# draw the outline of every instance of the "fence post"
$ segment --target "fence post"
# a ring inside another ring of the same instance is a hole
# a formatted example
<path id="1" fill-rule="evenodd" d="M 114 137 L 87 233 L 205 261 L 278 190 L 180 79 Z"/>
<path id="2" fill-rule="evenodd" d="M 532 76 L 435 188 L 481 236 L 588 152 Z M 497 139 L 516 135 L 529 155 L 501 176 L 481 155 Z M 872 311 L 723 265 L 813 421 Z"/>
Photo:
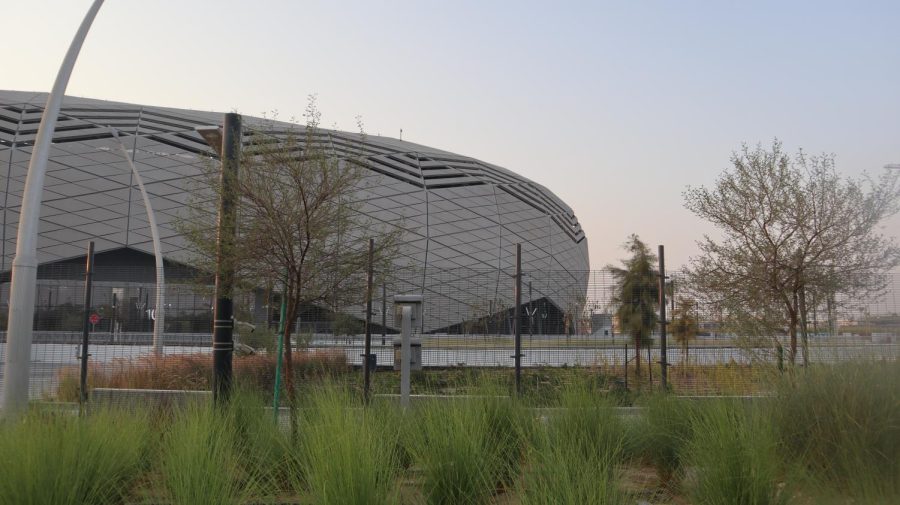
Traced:
<path id="1" fill-rule="evenodd" d="M 371 352 L 372 301 L 373 293 L 373 273 L 374 251 L 374 239 L 370 238 L 368 246 L 367 285 L 366 290 L 366 308 L 365 337 L 363 361 L 364 383 L 364 402 L 368 403 L 370 395 L 370 386 L 372 367 L 371 361 L 374 356 Z"/>
<path id="2" fill-rule="evenodd" d="M 514 332 L 515 330 L 515 384 L 517 396 L 522 394 L 521 373 L 521 360 L 522 356 L 521 347 L 521 326 L 520 322 L 521 298 L 521 282 L 522 278 L 521 261 L 521 243 L 516 244 L 516 262 L 515 285 Z"/>
<path id="3" fill-rule="evenodd" d="M 94 241 L 89 241 L 86 261 L 85 282 L 84 303 L 83 324 L 80 371 L 80 387 L 79 398 L 80 402 L 79 409 L 80 414 L 84 414 L 85 406 L 88 399 L 87 388 L 87 383 L 89 348 L 89 334 L 91 322 L 91 306 L 92 282 L 94 258 Z"/>
<path id="4" fill-rule="evenodd" d="M 286 298 L 287 294 L 287 270 L 285 275 L 283 291 L 281 296 L 277 342 L 277 356 L 274 386 L 273 405 L 274 419 L 276 426 L 278 422 L 280 406 L 280 394 L 283 354 L 284 350 L 284 332 L 287 327 L 285 322 L 286 314 L 287 302 Z"/>
<path id="5" fill-rule="evenodd" d="M 664 246 L 659 244 L 658 249 L 659 273 L 659 295 L 660 317 L 660 349 L 661 355 L 660 359 L 661 369 L 661 388 L 664 392 L 668 390 L 667 375 L 667 331 L 666 308 L 666 297 L 665 293 L 666 283 L 666 277 L 664 251 Z"/>

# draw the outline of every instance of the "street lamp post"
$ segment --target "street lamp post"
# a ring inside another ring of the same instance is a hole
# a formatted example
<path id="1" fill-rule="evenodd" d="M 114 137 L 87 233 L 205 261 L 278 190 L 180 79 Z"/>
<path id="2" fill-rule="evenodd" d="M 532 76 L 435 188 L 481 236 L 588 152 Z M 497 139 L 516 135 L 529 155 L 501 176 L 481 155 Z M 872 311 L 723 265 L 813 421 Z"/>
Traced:
<path id="1" fill-rule="evenodd" d="M 47 100 L 33 147 L 20 210 L 15 257 L 12 263 L 6 354 L 2 401 L 2 416 L 13 417 L 27 406 L 37 268 L 37 254 L 36 249 L 39 219 L 46 168 L 57 119 L 68 82 L 84 41 L 103 0 L 95 0 L 85 16 L 66 54 Z"/>

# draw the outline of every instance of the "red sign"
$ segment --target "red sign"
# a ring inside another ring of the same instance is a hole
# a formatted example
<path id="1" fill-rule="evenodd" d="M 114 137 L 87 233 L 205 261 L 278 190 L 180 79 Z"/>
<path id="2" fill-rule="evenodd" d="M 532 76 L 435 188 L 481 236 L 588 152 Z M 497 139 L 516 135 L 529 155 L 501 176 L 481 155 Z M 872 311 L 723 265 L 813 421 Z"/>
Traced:
<path id="1" fill-rule="evenodd" d="M 95 313 L 91 313 L 89 317 L 89 321 L 90 323 L 95 325 L 99 323 L 101 319 L 99 315 Z"/>

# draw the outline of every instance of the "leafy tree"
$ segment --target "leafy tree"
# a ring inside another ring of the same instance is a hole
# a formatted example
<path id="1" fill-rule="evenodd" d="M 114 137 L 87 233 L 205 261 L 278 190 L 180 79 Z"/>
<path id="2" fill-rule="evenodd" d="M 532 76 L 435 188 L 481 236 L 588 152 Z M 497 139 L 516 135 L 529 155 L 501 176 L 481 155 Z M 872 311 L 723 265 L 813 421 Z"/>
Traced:
<path id="1" fill-rule="evenodd" d="M 688 359 L 689 342 L 696 337 L 699 331 L 699 324 L 696 312 L 696 304 L 693 299 L 685 297 L 678 297 L 675 309 L 672 314 L 672 320 L 669 326 L 669 330 L 676 341 L 681 346 L 683 355 L 683 363 L 687 364 Z"/>
<path id="2" fill-rule="evenodd" d="M 785 331 L 790 335 L 789 360 L 794 364 L 797 353 L 798 333 L 805 335 L 809 299 L 825 300 L 832 311 L 838 292 L 849 299 L 863 299 L 882 290 L 885 283 L 884 273 L 900 264 L 900 248 L 893 240 L 879 233 L 878 224 L 897 212 L 900 195 L 897 172 L 885 172 L 878 180 L 843 178 L 836 172 L 833 155 L 807 156 L 802 151 L 792 158 L 783 151 L 781 143 L 776 139 L 770 149 L 745 146 L 731 157 L 732 167 L 724 172 L 713 187 L 688 188 L 684 195 L 686 208 L 716 226 L 722 234 L 721 238 L 706 237 L 698 243 L 702 254 L 692 260 L 692 279 L 697 290 L 723 310 L 732 329 L 751 336 L 772 336 Z"/>
<path id="3" fill-rule="evenodd" d="M 607 268 L 615 279 L 615 292 L 611 301 L 622 332 L 631 336 L 636 350 L 636 373 L 640 378 L 640 348 L 653 344 L 651 336 L 658 322 L 657 310 L 659 301 L 658 273 L 654 268 L 657 258 L 634 233 L 622 247 L 630 253 L 630 257 L 622 261 L 622 268 L 608 264 Z"/>
<path id="4" fill-rule="evenodd" d="M 301 307 L 313 305 L 339 307 L 364 303 L 365 276 L 368 259 L 368 238 L 375 238 L 375 268 L 384 274 L 393 261 L 402 229 L 383 224 L 377 224 L 365 216 L 355 196 L 366 184 L 366 161 L 358 149 L 342 147 L 338 151 L 330 133 L 319 129 L 320 116 L 314 98 L 310 98 L 306 113 L 306 128 L 277 129 L 268 124 L 250 131 L 242 151 L 240 172 L 236 181 L 219 182 L 217 166 L 211 168 L 189 209 L 191 216 L 181 225 L 201 266 L 215 260 L 216 235 L 214 207 L 209 204 L 230 184 L 239 197 L 236 241 L 223 255 L 235 271 L 237 281 L 248 287 L 283 284 L 283 295 L 286 300 L 286 321 L 294 322 Z M 284 324 L 285 386 L 289 403 L 295 396 L 291 338 L 294 324 Z"/>

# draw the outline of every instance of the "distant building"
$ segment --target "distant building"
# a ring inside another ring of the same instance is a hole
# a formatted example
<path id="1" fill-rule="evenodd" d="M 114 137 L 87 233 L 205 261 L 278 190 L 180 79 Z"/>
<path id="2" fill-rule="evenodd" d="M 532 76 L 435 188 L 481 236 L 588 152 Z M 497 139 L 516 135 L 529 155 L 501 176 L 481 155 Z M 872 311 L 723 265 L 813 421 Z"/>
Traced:
<path id="1" fill-rule="evenodd" d="M 390 138 L 321 129 L 319 141 L 328 144 L 336 157 L 362 154 L 367 171 L 365 183 L 357 193 L 362 209 L 373 221 L 403 229 L 400 263 L 407 273 L 394 280 L 393 292 L 420 293 L 425 297 L 424 331 L 462 331 L 463 322 L 488 318 L 492 313 L 505 313 L 513 304 L 512 276 L 516 243 L 522 243 L 523 269 L 532 273 L 522 302 L 541 309 L 536 317 L 544 332 L 559 332 L 565 301 L 585 296 L 589 266 L 587 240 L 572 209 L 546 188 L 511 171 L 473 158 Z M 124 301 L 135 319 L 153 303 L 154 278 L 128 271 L 128 266 L 152 268 L 152 240 L 141 198 L 129 168 L 111 134 L 110 126 L 117 129 L 144 180 L 159 224 L 168 277 L 174 286 L 189 273 L 187 243 L 174 226 L 189 197 L 190 186 L 214 154 L 195 128 L 221 124 L 222 114 L 69 97 L 65 98 L 53 138 L 41 212 L 37 254 L 44 274 L 51 275 L 52 265 L 78 264 L 89 240 L 95 241 L 100 270 L 108 263 L 95 299 L 111 307 Z M 8 300 L 9 272 L 15 251 L 18 216 L 31 151 L 47 95 L 43 93 L 0 91 L 0 171 L 2 175 L 2 235 L 0 239 L 0 307 Z M 47 277 L 41 277 L 37 305 L 53 309 L 61 303 L 78 304 L 79 294 L 64 292 Z M 278 135 L 298 126 L 244 116 L 244 124 Z M 183 307 L 194 306 L 191 318 L 206 317 L 210 300 L 186 295 L 177 301 Z M 263 318 L 274 309 L 257 299 L 254 317 Z M 181 331 L 175 314 L 167 318 L 167 331 Z M 362 307 L 348 307 L 347 312 L 362 318 Z"/>

